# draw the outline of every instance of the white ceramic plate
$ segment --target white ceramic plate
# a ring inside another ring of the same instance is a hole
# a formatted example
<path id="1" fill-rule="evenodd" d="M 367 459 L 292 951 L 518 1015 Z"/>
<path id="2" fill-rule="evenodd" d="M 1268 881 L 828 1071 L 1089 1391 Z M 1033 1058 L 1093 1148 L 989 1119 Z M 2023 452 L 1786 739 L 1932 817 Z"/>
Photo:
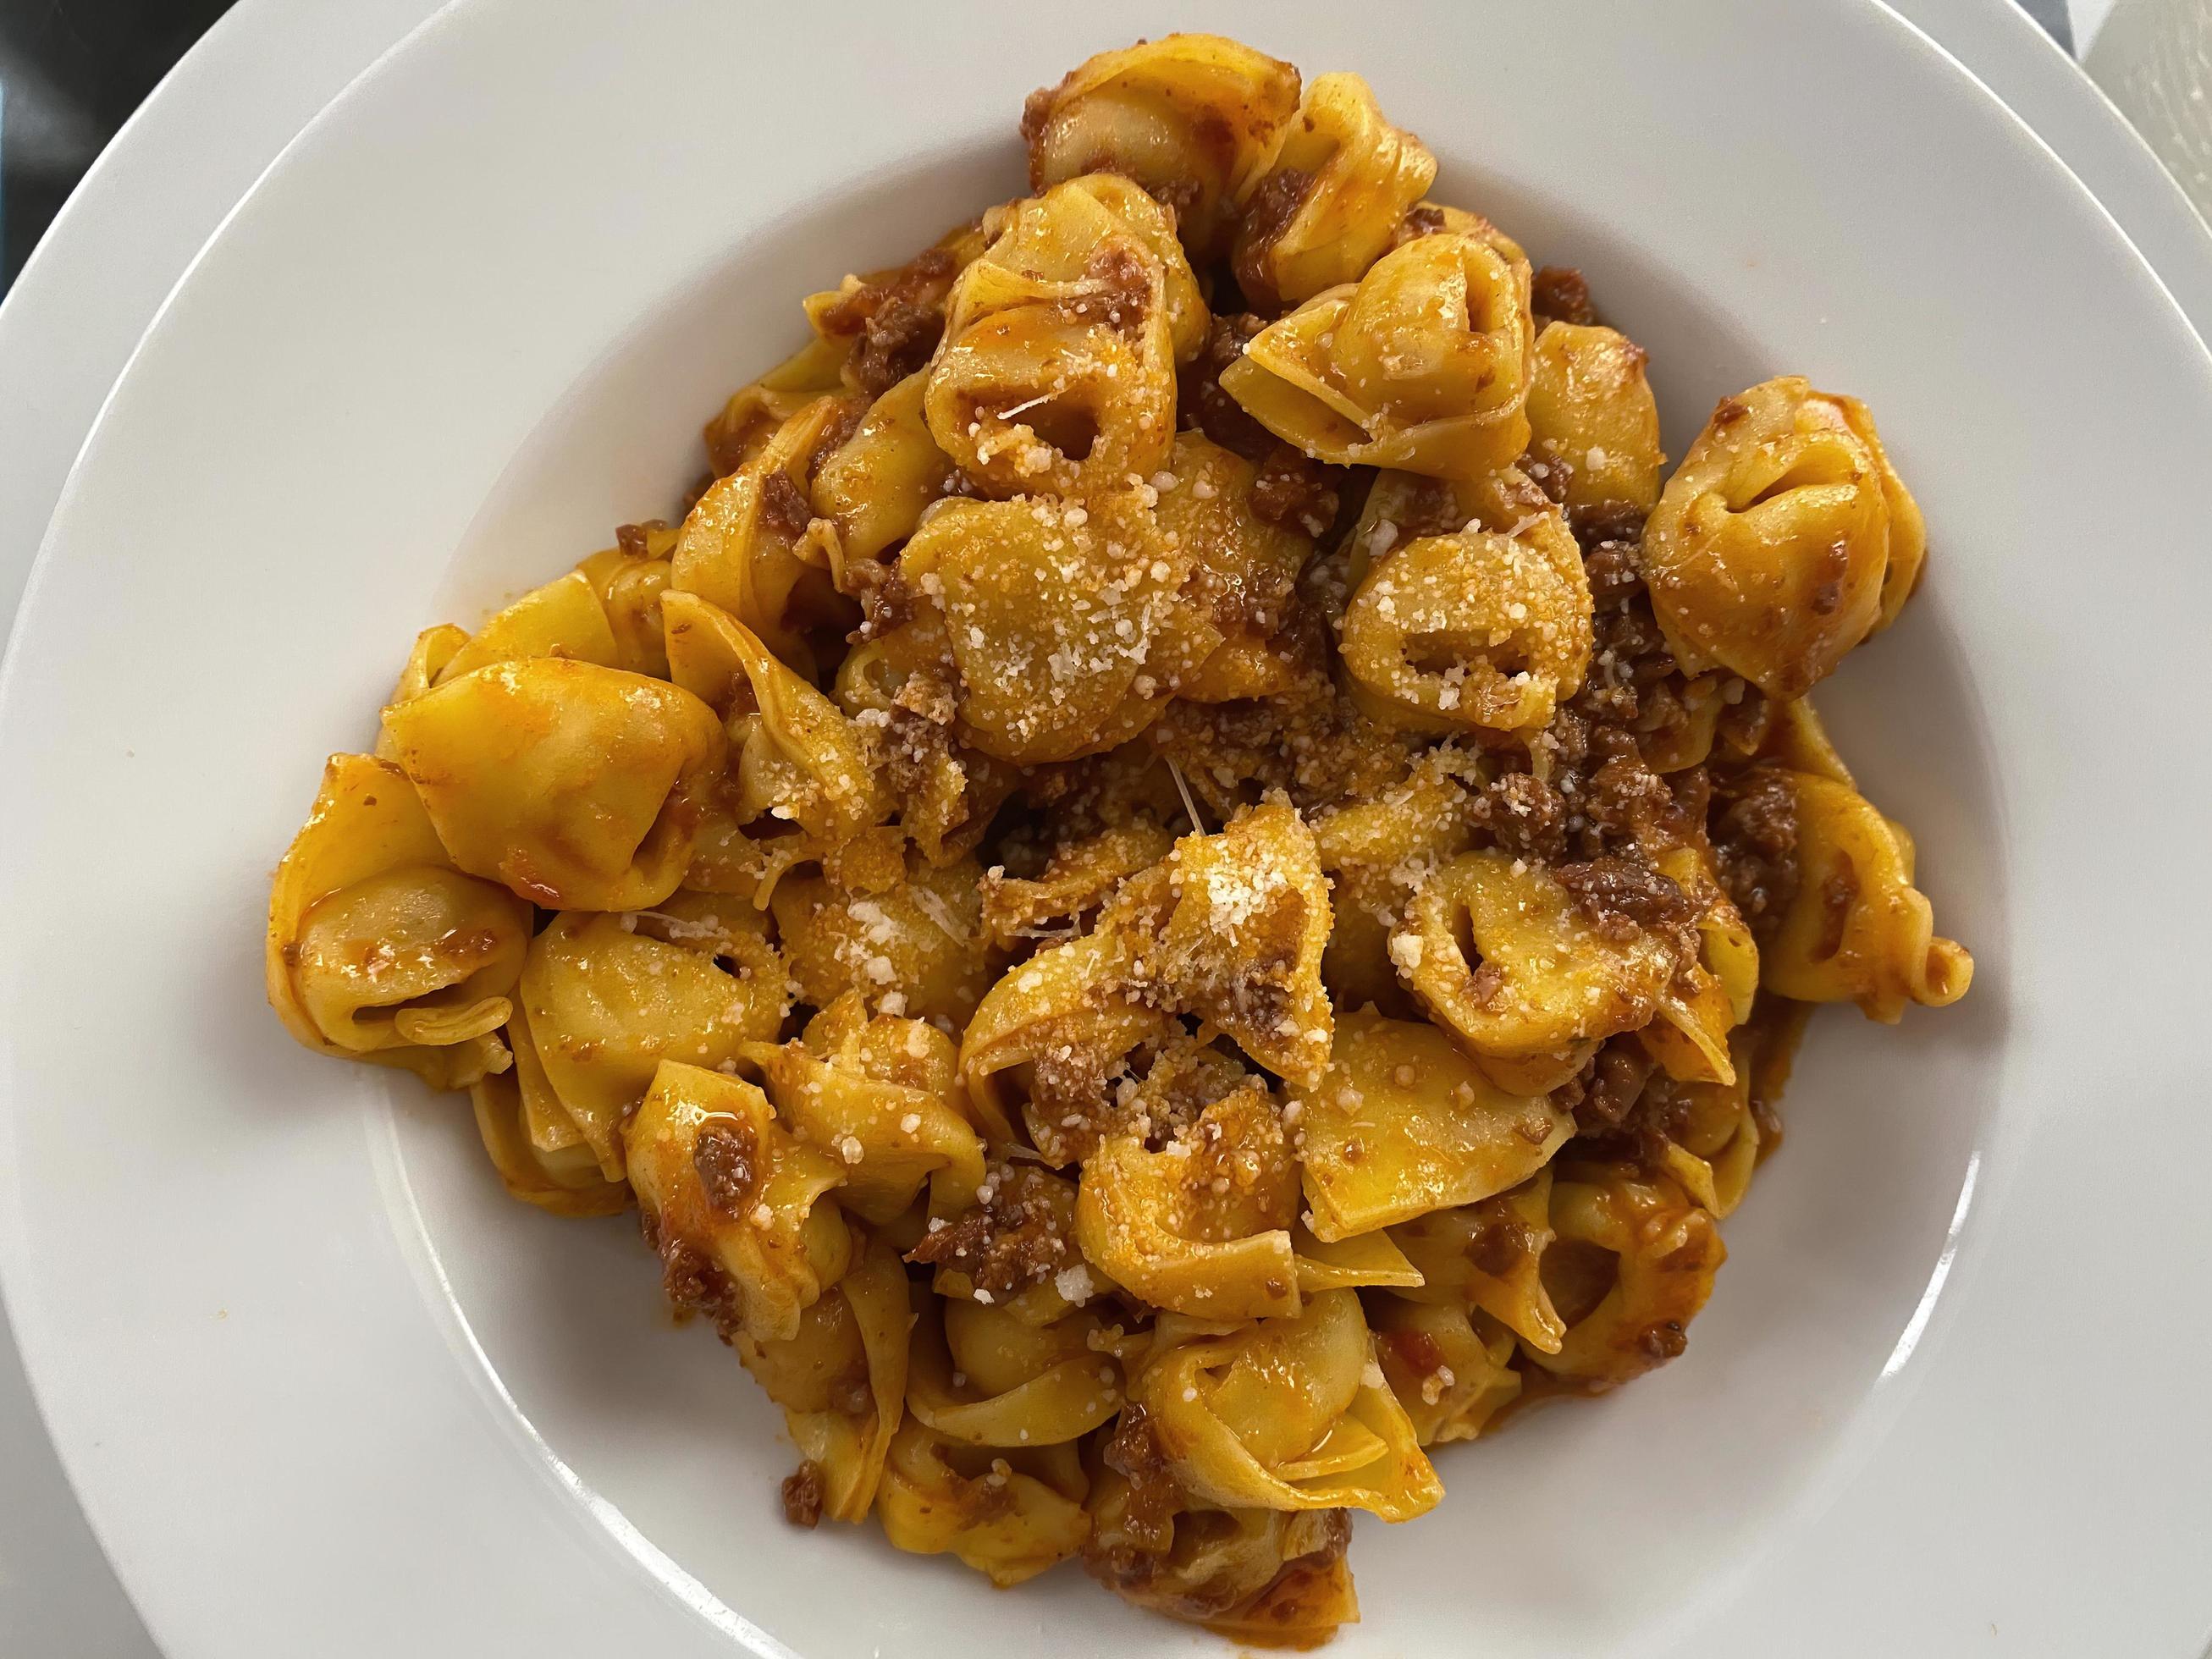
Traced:
<path id="1" fill-rule="evenodd" d="M 1122 1611 L 1072 1575 L 1007 1596 L 866 1538 L 793 1534 L 773 1517 L 771 1414 L 710 1338 L 668 1329 L 626 1230 L 555 1224 L 498 1200 L 453 1105 L 296 1054 L 258 1006 L 256 944 L 264 873 L 306 803 L 322 749 L 363 742 L 401 641 L 434 615 L 471 613 L 673 498 L 700 414 L 793 337 L 791 298 L 824 276 L 894 257 L 1019 176 L 1009 125 L 1022 93 L 1093 49 L 1189 19 L 1145 6 L 1107 23 L 1002 9 L 883 17 L 826 46 L 799 23 L 726 7 L 483 2 L 441 19 L 311 126 L 208 251 L 120 384 L 58 514 L 0 695 L 1 1077 L 15 1188 L 0 1216 L 11 1304 L 70 1465 L 152 1626 L 178 1655 L 442 1651 L 724 1650 L 732 1638 L 818 1654 L 994 1650 L 1054 1636 L 1121 1650 L 1218 1645 Z M 1714 394 L 1787 367 L 1869 396 L 1931 517 L 1937 563 L 1908 623 L 1853 663 L 1826 702 L 1875 799 L 1918 830 L 1938 910 L 1981 957 L 1974 998 L 1894 1037 L 1832 1018 L 1808 1045 L 1786 1151 L 1729 1231 L 1734 1257 L 1685 1360 L 1601 1406 L 1547 1413 L 1443 1465 L 1453 1496 L 1434 1517 L 1355 1544 L 1368 1620 L 1342 1651 L 1589 1653 L 1696 1639 L 1706 1652 L 1950 1652 L 1991 1640 L 2010 1652 L 2192 1652 L 2212 1615 L 2203 1492 L 2212 1453 L 2191 1390 L 2206 1359 L 2203 1231 L 2174 1161 L 2198 1096 L 2173 1041 L 2208 988 L 2168 850 L 2206 805 L 2187 747 L 2122 708 L 2184 708 L 2200 538 L 2177 487 L 2212 437 L 2212 365 L 2122 240 L 2047 153 L 1892 17 L 1836 0 L 1780 9 L 1715 3 L 1665 9 L 1401 7 L 1388 28 L 1319 6 L 1215 6 L 1205 19 L 1304 64 L 1358 68 L 1445 159 L 1449 193 L 1486 206 L 1546 257 L 1583 264 L 1608 309 L 1650 348 L 1675 447 Z"/>
<path id="2" fill-rule="evenodd" d="M 68 471 L 111 386 L 179 275 L 228 210 L 295 133 L 368 64 L 434 9 L 432 0 L 240 0 L 148 97 L 77 186 L 0 301 L 0 631 L 3 638 Z M 0 1654 L 98 1656 L 100 1659 L 154 1659 L 155 1651 L 80 1513 L 31 1395 L 7 1322 L 0 1317 L 0 1468 L 6 1471 L 6 1503 L 0 1505 Z"/>

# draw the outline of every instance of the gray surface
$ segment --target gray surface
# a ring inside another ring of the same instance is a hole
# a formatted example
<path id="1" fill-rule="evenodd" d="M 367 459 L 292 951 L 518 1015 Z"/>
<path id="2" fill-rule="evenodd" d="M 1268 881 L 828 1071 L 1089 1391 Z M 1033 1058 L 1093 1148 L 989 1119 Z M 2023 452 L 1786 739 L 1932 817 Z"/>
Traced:
<path id="1" fill-rule="evenodd" d="M 2066 0 L 2019 0 L 2019 3 L 2051 33 L 2060 45 L 2071 51 L 2074 46 L 2073 21 Z"/>
<path id="2" fill-rule="evenodd" d="M 220 86 L 219 97 L 185 120 L 168 114 L 159 94 L 143 118 L 147 143 L 125 142 L 96 168 L 0 313 L 0 449 L 12 463 L 0 472 L 0 617 L 12 616 L 34 548 L 16 527 L 45 523 L 74 449 L 137 339 L 178 273 L 278 146 L 368 62 L 434 8 L 436 0 L 246 0 L 173 77 L 189 91 Z M 2112 207 L 2203 333 L 2212 333 L 2212 242 L 2109 106 L 2003 0 L 1893 0 L 1896 8 L 1960 58 L 2033 125 Z M 0 1656 L 64 1659 L 158 1659 L 80 1515 L 40 1424 L 11 1340 L 0 1333 Z M 185 173 L 172 165 L 160 133 L 222 126 L 227 163 Z M 127 199 L 137 215 L 126 248 L 112 232 L 77 236 L 71 218 L 97 223 Z M 2073 0 L 2084 39 L 2111 0 Z M 65 340 L 31 319 L 70 307 Z M 2030 0 L 2046 11 L 2061 0 Z"/>

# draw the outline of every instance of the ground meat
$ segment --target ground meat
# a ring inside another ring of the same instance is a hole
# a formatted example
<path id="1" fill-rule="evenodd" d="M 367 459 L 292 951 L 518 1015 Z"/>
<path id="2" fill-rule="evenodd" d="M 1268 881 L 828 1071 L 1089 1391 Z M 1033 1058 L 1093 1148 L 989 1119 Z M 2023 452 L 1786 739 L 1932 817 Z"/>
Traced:
<path id="1" fill-rule="evenodd" d="M 1604 544 L 1616 544 L 1628 554 L 1633 565 L 1639 547 L 1647 515 L 1639 508 L 1626 503 L 1604 502 L 1570 514 L 1571 525 L 1583 550 L 1586 562 Z"/>
<path id="2" fill-rule="evenodd" d="M 1474 805 L 1475 820 L 1487 827 L 1498 847 L 1519 857 L 1542 861 L 1555 861 L 1564 855 L 1566 810 L 1559 793 L 1548 784 L 1528 773 L 1508 773 L 1491 781 Z"/>
<path id="3" fill-rule="evenodd" d="M 1729 750 L 1739 756 L 1754 755 L 1765 745 L 1779 706 L 1757 687 L 1739 680 L 1733 683 L 1739 690 L 1735 701 L 1726 704 L 1718 720 L 1717 735 Z"/>
<path id="4" fill-rule="evenodd" d="M 1422 203 L 1407 210 L 1394 235 L 1394 246 L 1401 246 L 1406 242 L 1443 232 L 1445 227 L 1445 215 L 1442 208 Z"/>
<path id="5" fill-rule="evenodd" d="M 1281 168 L 1263 178 L 1247 202 L 1237 239 L 1232 270 L 1241 289 L 1250 301 L 1270 309 L 1281 309 L 1282 301 L 1267 270 L 1267 259 L 1279 237 L 1295 218 L 1314 185 L 1313 175 L 1297 169 Z"/>
<path id="6" fill-rule="evenodd" d="M 1477 1007 L 1486 1007 L 1505 983 L 1505 974 L 1495 963 L 1486 960 L 1475 967 L 1469 979 L 1466 994 L 1469 1001 Z"/>
<path id="7" fill-rule="evenodd" d="M 925 249 L 908 264 L 846 293 L 823 308 L 816 322 L 826 335 L 854 337 L 856 346 L 848 366 L 859 389 L 875 396 L 921 368 L 934 350 L 944 327 L 943 301 L 957 267 L 954 256 L 942 247 Z"/>
<path id="8" fill-rule="evenodd" d="M 1042 190 L 1044 186 L 1042 147 L 1043 137 L 1054 113 L 1061 88 L 1067 84 L 1065 78 L 1059 85 L 1035 89 L 1024 100 L 1019 126 L 1020 136 L 1029 154 L 1030 180 L 1032 189 Z"/>
<path id="9" fill-rule="evenodd" d="M 1341 498 L 1338 482 L 1346 469 L 1330 467 L 1287 444 L 1276 442 L 1261 464 L 1249 495 L 1253 514 L 1269 524 L 1298 529 L 1313 537 L 1322 536 L 1334 524 Z"/>
<path id="10" fill-rule="evenodd" d="M 757 1135 L 751 1124 L 733 1121 L 709 1122 L 702 1128 L 695 1144 L 693 1161 L 709 1207 L 721 1217 L 735 1218 L 750 1209 L 760 1176 Z"/>
<path id="11" fill-rule="evenodd" d="M 854 379 L 860 389 L 875 397 L 921 369 L 929 360 L 944 332 L 945 316 L 939 304 L 901 297 L 888 303 L 867 325 L 865 338 L 851 362 Z"/>
<path id="12" fill-rule="evenodd" d="M 1128 1481 L 1129 1489 L 1121 1526 L 1130 1542 L 1140 1548 L 1164 1552 L 1172 1541 L 1172 1517 L 1184 1500 L 1160 1441 L 1142 1404 L 1131 1403 L 1124 1408 L 1102 1455 L 1106 1466 Z"/>
<path id="13" fill-rule="evenodd" d="M 761 488 L 759 513 L 762 524 L 794 542 L 805 533 L 813 516 L 810 502 L 787 472 L 779 469 L 769 473 Z"/>
<path id="14" fill-rule="evenodd" d="M 742 1310 L 738 1288 L 714 1263 L 671 1233 L 664 1232 L 652 1212 L 641 1208 L 641 1230 L 647 1243 L 663 1261 L 663 1291 L 679 1318 L 699 1315 L 708 1317 L 726 1342 L 733 1340 L 740 1326 Z"/>
<path id="15" fill-rule="evenodd" d="M 1146 192 L 1170 213 L 1179 230 L 1189 221 L 1193 210 L 1203 198 L 1205 187 L 1195 179 L 1182 178 L 1173 179 L 1152 181 L 1145 185 Z"/>
<path id="16" fill-rule="evenodd" d="M 1643 933 L 1674 930 L 1695 921 L 1700 908 L 1673 879 L 1639 859 L 1607 854 L 1591 860 L 1559 866 L 1553 874 L 1601 937 L 1614 942 L 1629 942 Z"/>
<path id="17" fill-rule="evenodd" d="M 791 1524 L 811 1529 L 818 1524 L 823 1510 L 825 1491 L 823 1471 L 817 1462 L 807 1458 L 781 1483 L 781 1492 L 785 1517 Z"/>
<path id="18" fill-rule="evenodd" d="M 933 787 L 944 764 L 951 756 L 951 741 L 948 729 L 911 709 L 895 706 L 889 712 L 875 755 L 884 781 L 901 800 L 918 800 Z"/>
<path id="19" fill-rule="evenodd" d="M 927 1233 L 905 1259 L 912 1262 L 945 1265 L 967 1273 L 976 1289 L 992 1298 L 1014 1294 L 1057 1274 L 1073 1260 L 1065 1232 L 1064 1206 L 1051 1202 L 1052 1177 L 1028 1165 L 1008 1165 L 995 1169 L 981 1191 L 988 1196 L 945 1226 Z"/>
<path id="20" fill-rule="evenodd" d="M 1212 441 L 1249 460 L 1261 461 L 1277 447 L 1277 438 L 1219 387 L 1219 374 L 1243 355 L 1246 344 L 1264 325 L 1262 319 L 1248 313 L 1217 315 L 1212 319 L 1206 339 L 1197 358 L 1178 375 L 1179 418 L 1184 428 L 1199 430 Z"/>
<path id="21" fill-rule="evenodd" d="M 1149 1057 L 1138 1090 L 1155 1151 L 1198 1121 L 1206 1109 L 1239 1088 L 1255 1086 L 1257 1081 L 1239 1060 L 1215 1047 L 1190 1039 L 1166 1046 Z M 1194 1158 L 1235 1160 L 1248 1149 L 1216 1138 L 1200 1147 Z M 1278 1130 L 1267 1130 L 1270 1139 L 1278 1138 Z M 1234 1170 L 1224 1168 L 1220 1173 L 1233 1177 Z"/>
<path id="22" fill-rule="evenodd" d="M 1268 790 L 1290 788 L 1297 766 L 1286 739 L 1286 721 L 1279 699 L 1257 699 L 1210 704 L 1173 702 L 1145 735 L 1145 741 L 1181 768 L 1187 782 L 1212 813 L 1223 821 Z"/>
<path id="23" fill-rule="evenodd" d="M 1571 801 L 1585 819 L 1586 858 L 1632 845 L 1648 847 L 1684 838 L 1689 826 L 1682 822 L 1672 789 L 1644 760 L 1633 732 L 1620 727 L 1601 726 L 1592 731 L 1592 754 L 1606 757 Z"/>
<path id="24" fill-rule="evenodd" d="M 1669 684 L 1680 677 L 1651 607 L 1640 568 L 1640 514 L 1598 514 L 1575 527 L 1584 548 L 1584 568 L 1593 599 L 1594 650 L 1586 684 L 1569 705 L 1578 716 L 1595 725 L 1655 726 L 1660 720 L 1644 718 L 1668 698 Z"/>
<path id="25" fill-rule="evenodd" d="M 878 562 L 873 560 L 847 559 L 839 581 L 840 590 L 860 603 L 863 619 L 847 641 L 854 644 L 892 632 L 914 617 L 920 607 L 915 592 L 894 562 Z"/>
<path id="26" fill-rule="evenodd" d="M 828 457 L 849 441 L 864 421 L 873 400 L 869 395 L 839 398 L 829 418 L 824 421 L 807 459 L 805 476 L 810 484 Z"/>
<path id="27" fill-rule="evenodd" d="M 1503 1278 L 1531 1253 L 1531 1239 L 1521 1221 L 1501 1205 L 1477 1206 L 1483 1217 L 1480 1224 L 1469 1237 L 1465 1254 L 1471 1266 L 1493 1278 Z"/>
<path id="28" fill-rule="evenodd" d="M 1640 1350 L 1655 1362 L 1663 1362 L 1680 1356 L 1686 1348 L 1686 1334 L 1680 1321 L 1669 1320 L 1648 1328 L 1640 1334 L 1638 1340 Z"/>
<path id="29" fill-rule="evenodd" d="M 1632 1035 L 1607 1042 L 1581 1075 L 1563 1091 L 1559 1103 L 1574 1113 L 1578 1135 L 1603 1138 L 1619 1132 L 1644 1092 L 1656 1063 Z"/>
<path id="30" fill-rule="evenodd" d="M 1570 267 L 1544 266 L 1534 271 L 1532 285 L 1532 308 L 1540 325 L 1554 320 L 1581 325 L 1593 325 L 1597 321 L 1587 283 L 1578 270 Z"/>
<path id="31" fill-rule="evenodd" d="M 1603 611 L 1616 608 L 1645 592 L 1640 565 L 1640 547 L 1635 537 L 1601 538 L 1584 554 L 1584 569 L 1595 610 Z"/>
<path id="32" fill-rule="evenodd" d="M 1420 1329 L 1402 1329 L 1385 1334 L 1380 1340 L 1408 1370 L 1419 1376 L 1432 1376 L 1445 1362 L 1444 1352 L 1431 1334 Z"/>
<path id="33" fill-rule="evenodd" d="M 1795 795 L 1786 779 L 1777 769 L 1755 766 L 1729 783 L 1726 791 L 1715 798 L 1719 815 L 1711 821 L 1711 836 L 1723 884 L 1759 945 L 1769 944 L 1799 885 L 1798 835 Z"/>
<path id="34" fill-rule="evenodd" d="M 665 532 L 670 528 L 666 521 L 656 519 L 639 524 L 628 524 L 618 526 L 616 532 L 617 546 L 625 556 L 634 558 L 644 558 L 649 556 L 648 536 L 654 532 Z"/>
<path id="35" fill-rule="evenodd" d="M 1085 269 L 1085 277 L 1097 288 L 1077 300 L 1070 308 L 1077 318 L 1103 321 L 1117 328 L 1133 329 L 1141 325 L 1151 306 L 1152 271 L 1135 248 L 1119 240 L 1101 244 L 1093 252 Z"/>

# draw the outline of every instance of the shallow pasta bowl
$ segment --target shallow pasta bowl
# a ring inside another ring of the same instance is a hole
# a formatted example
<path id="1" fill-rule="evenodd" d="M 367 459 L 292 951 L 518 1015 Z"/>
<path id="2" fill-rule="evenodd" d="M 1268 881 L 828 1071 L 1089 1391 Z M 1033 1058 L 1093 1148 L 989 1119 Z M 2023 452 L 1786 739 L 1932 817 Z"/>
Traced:
<path id="1" fill-rule="evenodd" d="M 772 1494 L 791 1457 L 769 1408 L 710 1337 L 671 1328 L 626 1223 L 560 1223 L 506 1202 L 475 1151 L 465 1109 L 400 1077 L 346 1074 L 295 1050 L 260 1003 L 258 938 L 266 880 L 331 748 L 365 746 L 404 642 L 428 621 L 472 617 L 681 497 L 701 417 L 796 340 L 795 295 L 896 258 L 1022 181 L 1012 123 L 1024 94 L 1097 48 L 1202 21 L 1307 67 L 1356 69 L 1444 161 L 1437 196 L 1482 208 L 1547 260 L 1582 266 L 1610 316 L 1647 348 L 1676 454 L 1716 396 L 1785 370 L 1868 398 L 1931 525 L 1929 578 L 1905 623 L 1850 660 L 1821 699 L 1872 799 L 1913 827 L 1942 926 L 1977 951 L 1974 995 L 1892 1034 L 1833 1012 L 1816 1023 L 1788 1103 L 1790 1140 L 1726 1230 L 1732 1257 L 1684 1358 L 1635 1389 L 1442 1456 L 1445 1504 L 1409 1527 L 1363 1526 L 1353 1547 L 1366 1622 L 1338 1638 L 1343 1654 L 1492 1652 L 2194 1653 L 2212 1624 L 2212 1446 L 2196 1397 L 2212 1347 L 2201 1287 L 2207 1231 L 2183 1161 L 2201 1091 L 2181 1054 L 2208 989 L 2199 899 L 2171 881 L 2173 842 L 2212 806 L 2184 732 L 2207 583 L 2185 493 L 2212 439 L 2212 362 L 2124 239 L 2052 156 L 1938 52 L 1886 11 L 1841 0 L 1611 8 L 1399 6 L 1388 21 L 1320 5 L 890 13 L 850 31 L 700 0 L 481 0 L 443 14 L 303 132 L 194 265 L 117 388 L 57 516 L 0 684 L 0 1251 L 11 1313 L 65 1461 L 148 1623 L 173 1653 L 895 1651 L 1218 1651 L 1218 1640 L 1121 1608 L 1069 1570 L 1001 1595 L 946 1563 L 896 1558 L 872 1534 L 786 1528 Z"/>

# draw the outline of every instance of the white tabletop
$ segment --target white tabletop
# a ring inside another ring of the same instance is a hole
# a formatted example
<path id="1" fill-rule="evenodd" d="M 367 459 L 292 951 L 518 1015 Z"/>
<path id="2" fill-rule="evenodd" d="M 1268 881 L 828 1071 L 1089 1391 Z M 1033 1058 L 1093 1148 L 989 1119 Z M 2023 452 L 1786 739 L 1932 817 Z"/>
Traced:
<path id="1" fill-rule="evenodd" d="M 233 204 L 304 123 L 355 76 L 439 8 L 440 0 L 242 0 L 168 77 L 102 157 L 47 234 L 0 312 L 0 619 L 12 617 L 41 533 L 75 454 L 140 336 L 173 283 Z M 2115 111 L 2010 0 L 1891 0 L 2008 101 L 2095 191 L 2161 275 L 2201 334 L 2212 338 L 2212 237 Z M 69 1659 L 154 1659 L 157 1653 L 101 1556 L 46 1439 L 4 1322 L 0 1321 L 0 1457 L 7 1498 L 0 1507 L 0 1654 L 69 1656 Z M 2114 0 L 2071 0 L 2078 40 L 2084 45 Z"/>

